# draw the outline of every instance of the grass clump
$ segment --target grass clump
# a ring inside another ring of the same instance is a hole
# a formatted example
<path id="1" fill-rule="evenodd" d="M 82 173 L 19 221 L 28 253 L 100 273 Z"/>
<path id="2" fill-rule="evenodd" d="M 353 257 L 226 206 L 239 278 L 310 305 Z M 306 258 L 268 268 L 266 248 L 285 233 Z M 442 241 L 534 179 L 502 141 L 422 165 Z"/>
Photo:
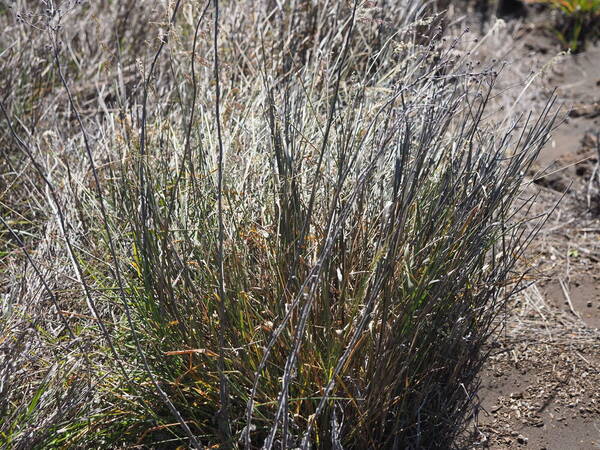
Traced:
<path id="1" fill-rule="evenodd" d="M 598 24 L 600 17 L 600 1 L 596 0 L 552 0 L 547 2 L 560 11 L 563 15 L 561 22 L 557 27 L 557 35 L 565 47 L 574 52 L 581 50 L 585 45 L 586 41 L 598 38 L 600 31 Z"/>
<path id="2" fill-rule="evenodd" d="M 18 96 L 2 101 L 5 140 L 26 174 L 44 187 L 32 193 L 51 213 L 25 244 L 14 221 L 3 221 L 11 266 L 3 272 L 11 313 L 2 316 L 5 352 L 3 379 L 19 397 L 3 403 L 0 432 L 8 447 L 216 446 L 250 448 L 436 448 L 451 445 L 462 434 L 476 402 L 477 374 L 485 358 L 484 345 L 518 275 L 514 267 L 532 234 L 514 216 L 522 178 L 546 140 L 553 121 L 547 108 L 536 117 L 497 123 L 485 118 L 497 70 L 493 65 L 478 70 L 443 39 L 421 3 L 397 1 L 385 10 L 366 3 L 273 5 L 269 2 L 217 2 L 200 5 L 176 1 L 157 11 L 138 11 L 136 19 L 159 30 L 159 38 L 142 48 L 115 32 L 118 45 L 110 58 L 103 60 L 111 35 L 93 49 L 72 29 L 104 14 L 108 28 L 126 32 L 114 23 L 136 5 L 113 4 L 105 11 L 90 3 L 45 11 L 43 45 L 50 45 L 55 85 L 48 91 L 64 104 L 55 117 L 32 130 L 19 121 Z M 81 104 L 87 58 L 76 57 L 92 52 L 106 67 L 91 108 Z M 46 352 L 37 372 L 15 349 L 24 342 L 50 343 L 59 355 Z M 11 330 L 30 321 L 38 326 L 36 336 L 20 339 Z M 27 405 L 37 416 L 16 414 L 18 405 Z M 70 376 L 50 378 L 56 363 Z M 34 308 L 36 296 L 46 302 L 46 310 Z M 57 137 L 42 148 L 48 129 Z M 30 271 L 16 279 L 17 267 Z M 44 259 L 50 251 L 58 263 Z"/>

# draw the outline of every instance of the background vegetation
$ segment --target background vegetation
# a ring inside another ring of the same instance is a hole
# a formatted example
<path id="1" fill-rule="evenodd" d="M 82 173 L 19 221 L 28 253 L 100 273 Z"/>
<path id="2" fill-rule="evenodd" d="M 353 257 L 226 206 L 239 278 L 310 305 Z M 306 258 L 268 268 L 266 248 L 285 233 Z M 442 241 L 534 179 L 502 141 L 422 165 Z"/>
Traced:
<path id="1" fill-rule="evenodd" d="M 549 3 L 561 12 L 562 16 L 558 21 L 556 28 L 557 35 L 565 47 L 573 51 L 577 51 L 583 48 L 586 42 L 592 40 L 596 40 L 600 35 L 600 0 L 551 0 Z"/>

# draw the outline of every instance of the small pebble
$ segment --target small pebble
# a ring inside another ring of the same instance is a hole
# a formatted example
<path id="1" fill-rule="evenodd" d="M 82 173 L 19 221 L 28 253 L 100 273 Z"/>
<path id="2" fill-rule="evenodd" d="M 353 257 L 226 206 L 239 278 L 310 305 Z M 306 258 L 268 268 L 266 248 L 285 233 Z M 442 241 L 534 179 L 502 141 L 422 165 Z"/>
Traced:
<path id="1" fill-rule="evenodd" d="M 587 307 L 590 308 L 593 306 L 592 302 L 590 301 L 587 302 Z"/>
<path id="2" fill-rule="evenodd" d="M 520 434 L 517 438 L 517 442 L 520 444 L 527 444 L 528 440 L 529 439 L 521 435 Z"/>

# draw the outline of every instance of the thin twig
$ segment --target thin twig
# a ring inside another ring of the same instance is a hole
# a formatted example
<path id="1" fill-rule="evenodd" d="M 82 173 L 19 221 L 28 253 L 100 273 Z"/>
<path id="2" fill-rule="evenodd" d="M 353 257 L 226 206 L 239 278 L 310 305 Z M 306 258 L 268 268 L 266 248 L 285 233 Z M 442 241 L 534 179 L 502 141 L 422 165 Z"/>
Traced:
<path id="1" fill-rule="evenodd" d="M 218 424 L 224 448 L 231 448 L 231 429 L 229 413 L 229 389 L 228 382 L 225 372 L 225 361 L 224 357 L 225 347 L 225 331 L 228 326 L 225 307 L 226 299 L 224 264 L 224 231 L 223 208 L 223 188 L 224 154 L 220 114 L 220 80 L 218 52 L 219 10 L 219 0 L 214 0 L 214 66 L 215 88 L 215 117 L 217 130 L 218 148 L 217 192 L 218 212 L 218 238 L 217 259 L 219 279 L 218 284 L 219 342 L 219 352 L 218 365 L 220 385 L 220 405 L 218 413 Z"/>
<path id="2" fill-rule="evenodd" d="M 574 307 L 567 287 L 565 283 L 561 277 L 559 281 L 564 297 L 573 315 L 574 315 L 580 319 L 582 319 L 581 318 L 580 314 L 576 311 Z"/>

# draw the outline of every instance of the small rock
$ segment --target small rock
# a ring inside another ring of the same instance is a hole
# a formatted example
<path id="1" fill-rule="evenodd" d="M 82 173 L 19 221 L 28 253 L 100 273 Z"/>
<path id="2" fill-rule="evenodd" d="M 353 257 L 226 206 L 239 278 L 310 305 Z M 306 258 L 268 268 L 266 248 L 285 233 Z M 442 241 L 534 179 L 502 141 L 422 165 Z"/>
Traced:
<path id="1" fill-rule="evenodd" d="M 521 435 L 520 434 L 517 438 L 517 442 L 522 445 L 527 444 L 529 439 Z"/>

